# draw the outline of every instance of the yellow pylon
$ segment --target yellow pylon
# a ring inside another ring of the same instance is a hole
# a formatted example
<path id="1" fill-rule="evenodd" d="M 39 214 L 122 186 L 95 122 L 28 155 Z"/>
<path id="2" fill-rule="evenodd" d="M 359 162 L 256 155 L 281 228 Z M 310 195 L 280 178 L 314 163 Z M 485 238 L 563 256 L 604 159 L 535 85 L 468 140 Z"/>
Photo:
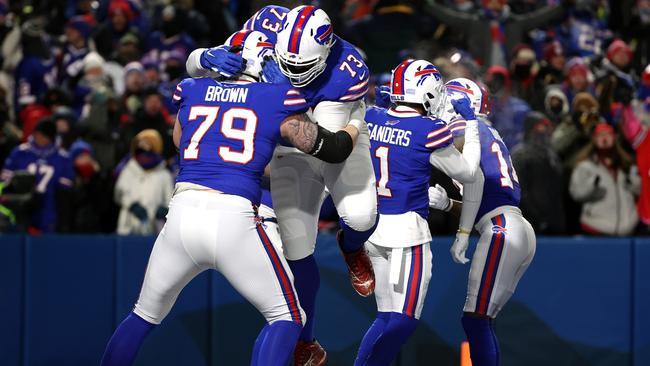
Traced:
<path id="1" fill-rule="evenodd" d="M 472 363 L 470 357 L 470 347 L 468 342 L 464 340 L 461 344 L 460 351 L 460 366 L 472 366 Z"/>

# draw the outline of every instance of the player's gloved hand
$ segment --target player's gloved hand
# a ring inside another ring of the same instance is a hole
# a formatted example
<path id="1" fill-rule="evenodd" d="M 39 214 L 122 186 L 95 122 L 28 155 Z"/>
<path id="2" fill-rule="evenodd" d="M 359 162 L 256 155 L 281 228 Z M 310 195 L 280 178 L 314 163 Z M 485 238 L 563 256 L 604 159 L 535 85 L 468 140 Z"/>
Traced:
<path id="1" fill-rule="evenodd" d="M 129 207 L 129 211 L 137 218 L 142 222 L 143 222 L 147 221 L 148 217 L 148 215 L 147 210 L 140 204 L 141 203 L 135 202 Z"/>
<path id="2" fill-rule="evenodd" d="M 376 86 L 375 89 L 375 104 L 377 107 L 384 108 L 388 108 L 390 105 L 390 87 L 388 86 L 383 85 L 381 86 Z"/>
<path id="3" fill-rule="evenodd" d="M 432 208 L 448 212 L 451 208 L 451 201 L 448 197 L 446 190 L 438 184 L 433 187 L 429 187 L 428 192 L 429 202 L 429 206 Z"/>
<path id="4" fill-rule="evenodd" d="M 229 46 L 220 46 L 218 47 L 210 48 L 203 51 L 200 56 L 200 64 L 204 69 L 219 73 L 225 77 L 229 78 L 239 73 L 244 70 L 246 62 L 239 54 L 230 51 Z"/>
<path id="5" fill-rule="evenodd" d="M 278 84 L 288 83 L 289 81 L 287 77 L 281 72 L 276 60 L 270 56 L 266 56 L 262 64 L 262 81 L 267 83 Z"/>
<path id="6" fill-rule="evenodd" d="M 451 100 L 452 105 L 456 113 L 458 113 L 461 117 L 467 121 L 475 120 L 476 118 L 475 114 L 470 101 L 468 97 L 462 97 L 464 98 L 454 99 Z"/>
<path id="7" fill-rule="evenodd" d="M 469 260 L 465 255 L 466 251 L 468 247 L 469 237 L 469 233 L 459 231 L 456 236 L 454 243 L 450 249 L 450 252 L 453 260 L 457 263 L 461 264 L 465 264 L 469 262 Z"/>

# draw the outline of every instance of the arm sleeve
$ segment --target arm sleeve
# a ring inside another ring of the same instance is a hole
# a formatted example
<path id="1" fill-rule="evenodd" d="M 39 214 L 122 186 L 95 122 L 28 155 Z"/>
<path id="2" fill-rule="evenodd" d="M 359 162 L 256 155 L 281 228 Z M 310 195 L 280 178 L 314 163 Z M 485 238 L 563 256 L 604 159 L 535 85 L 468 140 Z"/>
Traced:
<path id="1" fill-rule="evenodd" d="M 365 115 L 365 107 L 362 101 L 346 102 L 338 102 L 324 101 L 315 106 L 310 117 L 315 122 L 332 131 L 337 130 L 346 126 L 354 116 L 361 115 Z"/>
<path id="2" fill-rule="evenodd" d="M 464 185 L 463 188 L 463 201 L 459 224 L 459 228 L 469 232 L 472 228 L 476 220 L 476 216 L 481 205 L 484 183 L 484 177 L 481 171 L 479 171 L 475 181 Z"/>
<path id="3" fill-rule="evenodd" d="M 428 0 L 429 10 L 430 8 L 429 14 L 442 23 L 454 28 L 459 31 L 463 32 L 469 29 L 468 22 L 472 23 L 477 20 L 475 16 L 456 11 L 446 6 L 439 4 L 434 0 Z"/>
<path id="4" fill-rule="evenodd" d="M 589 163 L 583 162 L 577 165 L 572 174 L 570 179 L 569 190 L 571 197 L 578 202 L 585 202 L 594 191 L 595 188 L 594 183 L 596 175 L 589 167 Z"/>
<path id="5" fill-rule="evenodd" d="M 526 31 L 541 27 L 545 25 L 558 19 L 563 16 L 565 12 L 565 8 L 562 6 L 548 6 L 526 14 L 518 16 L 518 22 L 523 28 Z"/>
<path id="6" fill-rule="evenodd" d="M 191 52 L 187 59 L 186 64 L 186 70 L 189 76 L 193 78 L 210 77 L 217 78 L 221 75 L 211 70 L 207 70 L 202 67 L 200 61 L 201 54 L 207 49 L 205 48 L 198 48 Z"/>
<path id="7" fill-rule="evenodd" d="M 465 141 L 462 155 L 454 146 L 450 145 L 444 148 L 434 151 L 430 156 L 430 163 L 453 179 L 457 180 L 464 184 L 473 182 L 476 178 L 478 170 L 479 172 L 481 152 L 478 131 L 477 120 L 467 121 L 467 126 L 465 132 Z"/>

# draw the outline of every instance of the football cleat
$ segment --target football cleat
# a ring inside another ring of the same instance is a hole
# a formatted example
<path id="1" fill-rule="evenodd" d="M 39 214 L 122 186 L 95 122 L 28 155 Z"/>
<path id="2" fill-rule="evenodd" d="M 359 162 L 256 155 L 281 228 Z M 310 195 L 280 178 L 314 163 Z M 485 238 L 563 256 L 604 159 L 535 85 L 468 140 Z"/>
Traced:
<path id="1" fill-rule="evenodd" d="M 371 262 L 365 247 L 363 247 L 356 252 L 348 253 L 343 252 L 344 258 L 347 266 L 352 286 L 357 293 L 363 297 L 367 297 L 373 294 L 375 286 L 375 277 Z M 343 231 L 339 230 L 337 233 L 337 240 L 340 247 L 343 240 Z"/>
<path id="2" fill-rule="evenodd" d="M 294 352 L 294 366 L 319 366 L 327 364 L 327 353 L 321 345 L 315 340 L 311 342 L 306 342 L 299 340 L 296 345 Z"/>

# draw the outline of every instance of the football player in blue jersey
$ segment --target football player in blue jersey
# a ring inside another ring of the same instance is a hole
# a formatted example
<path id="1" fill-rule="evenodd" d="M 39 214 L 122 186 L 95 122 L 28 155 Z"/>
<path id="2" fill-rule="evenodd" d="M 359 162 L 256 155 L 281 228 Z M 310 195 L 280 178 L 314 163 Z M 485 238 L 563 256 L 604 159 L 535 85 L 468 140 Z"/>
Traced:
<path id="1" fill-rule="evenodd" d="M 453 101 L 454 108 L 470 121 L 463 155 L 453 146 L 453 139 L 447 124 L 438 118 L 444 108 L 447 93 L 441 74 L 434 65 L 424 60 L 409 60 L 403 62 L 393 71 L 390 89 L 390 99 L 395 105 L 388 109 L 377 107 L 369 108 L 366 115 L 368 126 L 379 200 L 379 219 L 378 226 L 366 244 L 376 276 L 375 294 L 378 312 L 375 320 L 365 335 L 354 365 L 390 365 L 396 357 L 401 347 L 415 331 L 426 295 L 432 267 L 432 256 L 430 248 L 431 234 L 427 223 L 428 211 L 428 199 L 427 194 L 432 164 L 452 177 L 465 183 L 471 183 L 477 174 L 480 158 L 480 148 L 475 118 L 468 98 Z"/>
<path id="2" fill-rule="evenodd" d="M 442 210 L 460 212 L 460 222 L 455 241 L 451 248 L 451 254 L 454 261 L 464 264 L 469 261 L 465 256 L 472 226 L 478 230 L 480 237 L 471 262 L 467 293 L 462 324 L 469 341 L 472 364 L 478 366 L 495 366 L 499 364 L 499 348 L 492 321 L 512 295 L 520 279 L 533 259 L 536 246 L 536 238 L 532 227 L 522 215 L 518 206 L 520 198 L 520 186 L 508 150 L 497 132 L 485 118 L 490 111 L 485 89 L 468 79 L 458 78 L 447 83 L 450 99 L 470 97 L 475 114 L 479 117 L 478 127 L 481 149 L 480 171 L 475 182 L 463 184 L 463 203 L 453 201 L 448 198 L 445 190 L 437 185 L 429 190 L 430 207 Z M 445 112 L 450 118 L 449 128 L 454 138 L 455 145 L 462 150 L 463 139 L 467 139 L 467 123 L 464 116 L 457 116 L 448 105 Z"/>
<path id="3" fill-rule="evenodd" d="M 25 170 L 35 175 L 35 184 L 34 207 L 30 222 L 30 231 L 34 233 L 47 232 L 52 232 L 56 230 L 59 219 L 59 211 L 60 205 L 64 205 L 62 194 L 70 191 L 73 187 L 75 176 L 73 164 L 68 154 L 55 143 L 56 137 L 56 124 L 48 118 L 39 122 L 32 135 L 27 142 L 15 147 L 5 161 L 1 176 L 2 181 L 9 181 L 16 171 Z"/>
<path id="4" fill-rule="evenodd" d="M 166 223 L 156 241 L 150 257 L 140 295 L 134 309 L 120 325 L 108 343 L 101 365 L 131 365 L 146 335 L 166 317 L 183 287 L 198 274 L 209 269 L 219 270 L 237 290 L 263 314 L 267 322 L 257 339 L 253 350 L 252 365 L 286 365 L 298 339 L 305 318 L 293 285 L 293 277 L 279 246 L 270 241 L 264 226 L 255 209 L 260 202 L 260 180 L 276 145 L 281 138 L 312 157 L 333 163 L 341 163 L 351 154 L 360 132 L 366 129 L 362 114 L 334 134 L 313 122 L 303 113 L 309 107 L 301 93 L 290 85 L 275 85 L 257 82 L 261 71 L 261 57 L 274 50 L 261 32 L 241 31 L 231 36 L 227 42 L 228 47 L 241 47 L 241 56 L 247 60 L 246 67 L 238 78 L 223 83 L 211 78 L 185 79 L 179 84 L 173 98 L 180 106 L 174 129 L 174 141 L 180 152 L 180 168 Z"/>
<path id="5" fill-rule="evenodd" d="M 313 330 L 316 295 L 320 281 L 318 269 L 313 254 L 316 239 L 318 214 L 325 195 L 325 186 L 329 189 L 341 219 L 342 233 L 337 236 L 349 270 L 353 287 L 362 296 L 369 296 L 374 288 L 374 276 L 371 265 L 363 245 L 376 226 L 376 191 L 367 135 L 361 134 L 359 143 L 345 164 L 333 164 L 321 163 L 290 147 L 277 147 L 271 165 L 272 197 L 281 230 L 284 253 L 296 277 L 296 288 L 308 318 L 294 355 L 295 365 L 323 365 L 328 355 L 315 339 Z M 334 34 L 330 19 L 324 11 L 313 6 L 300 6 L 286 13 L 281 7 L 271 6 L 262 9 L 245 24 L 268 35 L 277 30 L 275 50 L 278 62 L 267 62 L 264 70 L 268 80 L 283 83 L 288 79 L 304 96 L 311 108 L 311 117 L 329 131 L 336 131 L 346 125 L 353 115 L 365 113 L 364 98 L 368 88 L 369 72 L 358 51 L 350 44 Z M 187 62 L 188 73 L 193 76 L 212 75 L 226 75 L 236 72 L 241 65 L 236 56 L 229 55 L 226 48 L 193 51 Z"/>

